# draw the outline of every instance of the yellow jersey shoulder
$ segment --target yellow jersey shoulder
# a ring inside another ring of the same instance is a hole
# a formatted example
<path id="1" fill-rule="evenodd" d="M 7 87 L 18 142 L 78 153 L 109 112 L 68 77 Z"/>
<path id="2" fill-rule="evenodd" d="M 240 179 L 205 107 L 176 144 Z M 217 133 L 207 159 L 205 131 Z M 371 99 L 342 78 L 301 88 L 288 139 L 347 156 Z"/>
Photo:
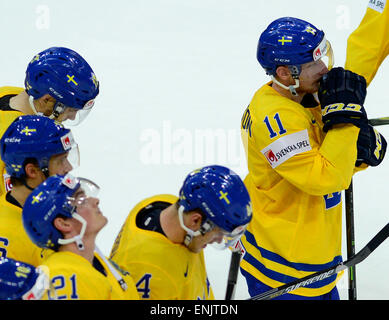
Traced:
<path id="1" fill-rule="evenodd" d="M 160 299 L 164 300 L 179 299 L 189 300 L 196 299 L 213 299 L 214 297 L 206 273 L 203 253 L 196 254 L 189 251 L 184 245 L 174 243 L 161 233 L 153 231 L 141 229 L 136 225 L 136 218 L 138 213 L 143 209 L 155 202 L 166 202 L 167 205 L 175 203 L 178 199 L 176 196 L 168 195 L 158 195 L 146 199 L 137 204 L 131 211 L 116 240 L 111 255 L 112 259 L 121 267 L 130 272 L 136 284 L 139 295 L 141 299 L 151 300 Z"/>
<path id="2" fill-rule="evenodd" d="M 101 257 L 99 253 L 95 252 L 95 256 L 99 261 L 104 268 L 106 272 L 108 280 L 112 286 L 112 290 L 111 297 L 112 300 L 139 300 L 139 295 L 138 295 L 134 281 L 129 272 L 121 268 L 114 262 L 110 259 Z M 118 280 L 112 272 L 116 272 L 121 279 L 125 282 L 127 288 L 124 290 L 121 284 L 119 284 L 119 278 Z"/>
<path id="3" fill-rule="evenodd" d="M 20 87 L 10 86 L 3 86 L 1 87 L 0 88 L 0 98 L 7 95 L 16 95 L 24 91 L 25 89 Z"/>
<path id="4" fill-rule="evenodd" d="M 46 299 L 71 300 L 107 300 L 111 299 L 112 286 L 105 276 L 95 269 L 89 261 L 79 255 L 69 252 L 55 252 L 44 261 L 43 266 L 47 267 L 50 273 L 50 280 L 53 290 L 47 294 Z"/>
<path id="5" fill-rule="evenodd" d="M 37 266 L 41 263 L 44 257 L 43 254 L 43 250 L 32 243 L 23 226 L 22 215 L 22 209 L 10 203 L 6 199 L 5 194 L 0 196 L 0 256 L 7 257 Z"/>

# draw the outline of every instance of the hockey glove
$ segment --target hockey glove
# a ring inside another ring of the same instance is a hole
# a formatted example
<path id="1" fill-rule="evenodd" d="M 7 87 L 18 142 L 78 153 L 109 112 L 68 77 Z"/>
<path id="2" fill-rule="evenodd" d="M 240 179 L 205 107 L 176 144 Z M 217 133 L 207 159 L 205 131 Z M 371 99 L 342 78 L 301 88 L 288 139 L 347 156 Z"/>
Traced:
<path id="1" fill-rule="evenodd" d="M 359 127 L 362 125 L 367 125 L 367 115 L 363 106 L 366 95 L 366 82 L 365 78 L 357 74 L 339 67 L 333 69 L 323 76 L 321 80 L 318 95 L 322 110 L 322 118 L 324 125 L 323 131 L 327 132 L 334 124 L 343 123 L 351 123 Z"/>
<path id="2" fill-rule="evenodd" d="M 360 130 L 357 142 L 357 157 L 356 166 L 360 166 L 363 162 L 371 166 L 377 166 L 381 163 L 384 158 L 386 151 L 387 143 L 384 137 L 375 129 L 370 125 L 365 125 L 360 127 Z"/>

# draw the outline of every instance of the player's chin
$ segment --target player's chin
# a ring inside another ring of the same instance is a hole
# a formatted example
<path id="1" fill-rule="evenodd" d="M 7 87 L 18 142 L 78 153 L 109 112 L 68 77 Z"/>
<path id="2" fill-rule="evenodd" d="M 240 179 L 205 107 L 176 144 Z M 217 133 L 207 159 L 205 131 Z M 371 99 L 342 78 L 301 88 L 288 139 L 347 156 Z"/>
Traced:
<path id="1" fill-rule="evenodd" d="M 104 216 L 102 214 L 100 215 L 101 227 L 104 227 L 108 222 L 108 218 Z"/>
<path id="2" fill-rule="evenodd" d="M 319 83 L 315 84 L 310 85 L 312 86 L 306 87 L 302 90 L 305 93 L 313 94 L 317 92 L 318 92 L 319 88 Z"/>

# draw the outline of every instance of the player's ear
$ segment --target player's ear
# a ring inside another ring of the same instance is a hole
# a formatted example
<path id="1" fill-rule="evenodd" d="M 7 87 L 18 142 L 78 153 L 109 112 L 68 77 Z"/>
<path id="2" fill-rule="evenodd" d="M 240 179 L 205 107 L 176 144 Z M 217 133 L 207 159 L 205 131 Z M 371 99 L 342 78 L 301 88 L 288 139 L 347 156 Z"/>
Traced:
<path id="1" fill-rule="evenodd" d="M 56 101 L 51 95 L 47 94 L 44 95 L 38 99 L 38 111 L 41 112 L 46 115 L 52 112 Z"/>
<path id="2" fill-rule="evenodd" d="M 195 231 L 196 231 L 200 228 L 202 221 L 202 214 L 196 211 L 192 211 L 188 217 L 188 220 L 186 224 L 187 227 Z"/>
<path id="3" fill-rule="evenodd" d="M 41 171 L 39 167 L 35 164 L 30 162 L 26 164 L 24 169 L 25 169 L 26 174 L 27 178 L 34 179 L 35 179 L 39 176 Z"/>
<path id="4" fill-rule="evenodd" d="M 41 101 L 39 102 L 44 104 L 51 103 L 55 103 L 56 101 L 51 95 L 47 94 L 44 95 L 37 100 Z"/>
<path id="5" fill-rule="evenodd" d="M 72 230 L 72 225 L 69 220 L 69 219 L 61 217 L 58 217 L 54 219 L 53 223 L 56 229 L 58 230 L 65 235 L 67 233 L 71 232 Z"/>
<path id="6" fill-rule="evenodd" d="M 289 68 L 286 66 L 278 66 L 276 70 L 276 75 L 279 80 L 283 81 L 287 81 L 291 78 L 291 74 Z"/>

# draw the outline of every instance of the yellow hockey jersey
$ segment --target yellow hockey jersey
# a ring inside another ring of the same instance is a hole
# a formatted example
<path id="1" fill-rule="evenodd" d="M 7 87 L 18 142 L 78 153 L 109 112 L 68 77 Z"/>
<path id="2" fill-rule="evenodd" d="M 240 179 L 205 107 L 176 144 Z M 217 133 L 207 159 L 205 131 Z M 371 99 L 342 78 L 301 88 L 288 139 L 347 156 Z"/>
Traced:
<path id="1" fill-rule="evenodd" d="M 18 111 L 6 110 L 0 110 L 0 139 L 4 133 L 11 123 L 19 116 L 24 114 Z M 2 174 L 2 178 L 0 182 L 0 195 L 4 194 L 11 189 L 10 177 L 6 171 L 4 162 L 0 160 L 0 171 Z M 0 87 L 0 99 L 8 95 L 16 95 L 20 93 L 25 90 L 23 88 L 6 86 L 7 87 Z"/>
<path id="2" fill-rule="evenodd" d="M 63 252 L 54 252 L 42 265 L 48 269 L 52 288 L 43 299 L 74 300 L 138 300 L 139 298 L 133 281 L 129 274 L 112 265 L 120 272 L 128 286 L 126 291 L 123 290 L 112 273 L 102 257 L 97 252 L 95 255 L 102 267 L 106 275 L 97 270 L 90 262 L 83 257 L 68 251 Z"/>
<path id="3" fill-rule="evenodd" d="M 357 154 L 356 144 L 359 128 L 349 124 L 330 129 L 326 135 L 322 130 L 321 107 L 307 108 L 282 96 L 268 83 L 258 90 L 243 115 L 241 126 L 242 140 L 246 153 L 249 172 L 244 181 L 253 202 L 253 219 L 241 240 L 245 253 L 241 264 L 241 268 L 268 286 L 277 287 L 341 262 L 341 237 L 342 209 L 341 192 L 350 185 Z M 296 290 L 291 293 L 306 296 L 317 296 L 328 292 L 337 284 L 335 276 Z"/>
<path id="4" fill-rule="evenodd" d="M 147 300 L 194 300 L 201 299 L 214 300 L 213 292 L 207 277 L 203 251 L 199 253 L 194 253 L 190 251 L 183 245 L 173 243 L 161 233 L 153 231 L 141 229 L 136 225 L 136 220 L 139 213 L 142 209 L 147 207 L 155 202 L 165 202 L 167 206 L 176 202 L 178 198 L 172 195 L 158 195 L 142 201 L 135 206 L 130 213 L 116 239 L 111 253 L 111 257 L 117 264 L 130 272 L 135 281 L 140 298 Z"/>
<path id="5" fill-rule="evenodd" d="M 345 68 L 364 76 L 368 85 L 372 81 L 380 65 L 389 53 L 389 5 L 388 1 L 380 1 L 370 0 L 364 16 L 360 24 L 356 30 L 352 32 L 347 41 L 347 51 Z"/>
<path id="6" fill-rule="evenodd" d="M 51 254 L 52 250 L 44 250 L 33 244 L 24 229 L 22 219 L 22 209 L 6 200 L 6 195 L 2 194 L 0 197 L 0 257 L 7 257 L 37 266 L 41 264 L 44 258 Z"/>

